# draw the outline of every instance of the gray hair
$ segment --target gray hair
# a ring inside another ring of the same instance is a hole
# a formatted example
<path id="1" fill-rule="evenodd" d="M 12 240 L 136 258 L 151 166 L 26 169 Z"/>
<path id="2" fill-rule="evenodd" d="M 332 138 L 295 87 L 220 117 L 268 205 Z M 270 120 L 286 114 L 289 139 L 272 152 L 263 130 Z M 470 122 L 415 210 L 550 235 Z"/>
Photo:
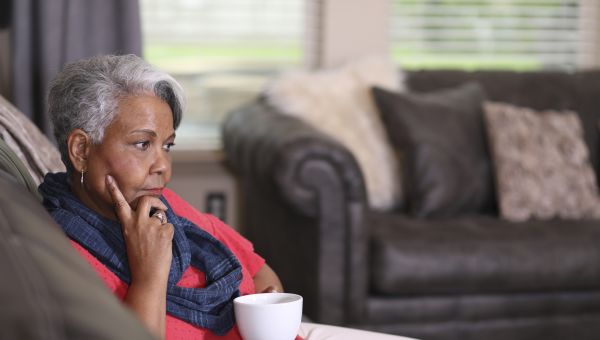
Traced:
<path id="1" fill-rule="evenodd" d="M 105 55 L 77 61 L 66 65 L 50 85 L 48 96 L 48 109 L 54 128 L 54 134 L 58 144 L 62 159 L 70 173 L 73 169 L 68 155 L 67 144 L 67 138 L 73 129 L 80 128 L 90 136 L 92 143 L 97 144 L 102 142 L 106 128 L 115 118 L 120 100 L 125 97 L 152 94 L 164 101 L 169 105 L 173 115 L 173 126 L 176 130 L 180 123 L 184 104 L 183 91 L 178 82 L 165 72 L 159 71 L 139 57 L 132 55 Z"/>

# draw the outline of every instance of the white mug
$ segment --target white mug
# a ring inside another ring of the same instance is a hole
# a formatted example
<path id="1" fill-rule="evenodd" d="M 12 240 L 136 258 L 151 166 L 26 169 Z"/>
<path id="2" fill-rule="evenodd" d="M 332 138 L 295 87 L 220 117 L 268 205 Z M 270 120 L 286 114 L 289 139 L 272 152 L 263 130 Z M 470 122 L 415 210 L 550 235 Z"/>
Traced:
<path id="1" fill-rule="evenodd" d="M 300 295 L 288 293 L 260 293 L 241 296 L 234 300 L 234 310 L 236 318 L 236 322 L 241 335 L 244 340 L 294 340 L 297 334 L 301 323 L 303 298 Z"/>

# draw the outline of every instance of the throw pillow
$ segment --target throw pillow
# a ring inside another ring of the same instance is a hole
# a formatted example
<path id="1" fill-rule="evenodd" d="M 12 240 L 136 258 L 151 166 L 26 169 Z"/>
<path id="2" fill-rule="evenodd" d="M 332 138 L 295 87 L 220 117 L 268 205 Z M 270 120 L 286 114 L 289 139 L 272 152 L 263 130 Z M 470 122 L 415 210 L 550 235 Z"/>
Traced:
<path id="1" fill-rule="evenodd" d="M 583 139 L 583 128 L 576 112 L 537 111 L 501 103 L 485 103 L 485 114 L 492 153 L 495 164 L 500 211 L 503 218 L 514 221 L 522 221 L 530 218 L 547 219 L 558 217 L 567 219 L 600 218 L 600 203 L 594 170 L 590 164 L 588 150 Z"/>
<path id="2" fill-rule="evenodd" d="M 487 149 L 484 128 L 482 107 L 485 96 L 482 88 L 477 83 L 468 83 L 458 87 L 429 93 L 395 93 L 377 87 L 373 89 L 373 94 L 392 142 L 403 154 L 403 169 L 404 187 L 408 201 L 408 209 L 415 217 L 445 217 L 463 214 L 493 211 L 495 205 L 491 161 Z"/>
<path id="3" fill-rule="evenodd" d="M 344 66 L 338 69 L 313 71 L 297 71 L 286 74 L 269 84 L 265 90 L 266 101 L 283 113 L 297 117 L 337 140 L 348 149 L 355 157 L 364 177 L 370 208 L 381 210 L 388 210 L 399 204 L 401 194 L 400 179 L 398 168 L 398 160 L 387 140 L 385 132 L 369 92 L 370 87 L 375 85 L 396 90 L 400 90 L 402 76 L 397 67 L 389 59 L 368 58 Z"/>

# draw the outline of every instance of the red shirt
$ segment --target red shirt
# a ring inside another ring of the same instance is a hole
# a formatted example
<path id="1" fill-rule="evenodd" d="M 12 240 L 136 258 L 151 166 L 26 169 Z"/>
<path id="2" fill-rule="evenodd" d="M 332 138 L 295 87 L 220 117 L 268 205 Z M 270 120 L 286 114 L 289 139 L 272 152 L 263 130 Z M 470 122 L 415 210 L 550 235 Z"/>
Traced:
<path id="1" fill-rule="evenodd" d="M 265 260 L 253 251 L 253 245 L 233 229 L 212 215 L 202 214 L 169 189 L 162 192 L 176 215 L 186 218 L 212 235 L 230 249 L 238 259 L 242 267 L 242 281 L 240 287 L 240 295 L 255 293 L 255 287 L 252 279 L 264 264 Z M 184 339 L 207 340 L 215 339 L 242 340 L 235 325 L 225 336 L 218 336 L 205 329 L 200 328 L 167 314 L 166 319 L 166 339 Z M 123 301 L 129 287 L 85 249 L 75 241 L 71 240 L 71 244 L 90 263 L 111 291 Z M 177 285 L 183 287 L 205 287 L 205 274 L 198 269 L 190 266 L 183 274 Z"/>

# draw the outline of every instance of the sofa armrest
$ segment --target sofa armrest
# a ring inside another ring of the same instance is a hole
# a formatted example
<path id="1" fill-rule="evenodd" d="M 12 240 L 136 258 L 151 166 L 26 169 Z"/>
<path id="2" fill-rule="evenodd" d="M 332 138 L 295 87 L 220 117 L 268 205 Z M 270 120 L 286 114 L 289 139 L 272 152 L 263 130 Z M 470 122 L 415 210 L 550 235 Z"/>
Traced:
<path id="1" fill-rule="evenodd" d="M 363 177 L 353 156 L 345 147 L 296 118 L 280 114 L 263 101 L 259 100 L 231 113 L 225 121 L 223 129 L 224 146 L 229 164 L 241 180 L 244 210 L 241 229 L 280 276 L 287 290 L 302 294 L 305 299 L 305 313 L 317 322 L 337 324 L 349 323 L 360 317 L 364 309 L 367 286 L 367 267 L 366 263 L 367 233 L 363 222 L 366 202 L 366 197 Z"/>

